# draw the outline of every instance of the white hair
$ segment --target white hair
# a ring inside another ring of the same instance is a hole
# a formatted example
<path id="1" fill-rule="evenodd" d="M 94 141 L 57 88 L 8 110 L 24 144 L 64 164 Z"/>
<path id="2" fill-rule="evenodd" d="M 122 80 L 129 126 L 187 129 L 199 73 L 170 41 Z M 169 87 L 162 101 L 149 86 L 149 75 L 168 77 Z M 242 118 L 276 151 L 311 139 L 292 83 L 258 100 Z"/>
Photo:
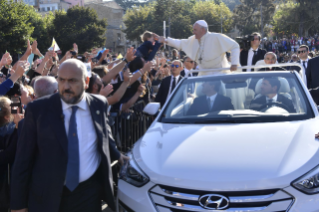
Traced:
<path id="1" fill-rule="evenodd" d="M 41 76 L 37 78 L 34 83 L 34 87 L 35 97 L 38 98 L 48 95 L 54 94 L 58 89 L 58 84 L 55 78 L 50 76 Z"/>
<path id="2" fill-rule="evenodd" d="M 264 59 L 265 59 L 267 55 L 273 55 L 271 56 L 275 57 L 276 61 L 277 59 L 277 55 L 275 53 L 271 52 L 267 52 L 264 57 Z"/>
<path id="3" fill-rule="evenodd" d="M 81 61 L 77 59 L 69 59 L 65 61 L 60 65 L 59 70 L 65 65 L 73 65 L 77 67 L 83 74 L 83 75 L 85 79 L 88 75 L 87 74 L 87 69 L 84 63 Z"/>

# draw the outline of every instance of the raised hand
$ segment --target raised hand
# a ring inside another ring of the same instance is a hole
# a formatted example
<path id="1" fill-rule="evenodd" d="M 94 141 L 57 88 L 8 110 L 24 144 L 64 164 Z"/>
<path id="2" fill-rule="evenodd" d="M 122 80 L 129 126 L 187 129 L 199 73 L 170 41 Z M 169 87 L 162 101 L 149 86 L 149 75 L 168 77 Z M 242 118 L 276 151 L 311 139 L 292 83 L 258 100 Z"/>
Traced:
<path id="1" fill-rule="evenodd" d="M 125 57 L 128 62 L 134 61 L 133 60 L 137 57 L 135 56 L 134 55 L 136 51 L 133 47 L 130 48 L 129 49 L 128 47 L 127 52 Z"/>
<path id="2" fill-rule="evenodd" d="M 127 71 L 125 71 L 123 75 L 124 79 L 123 81 L 127 83 L 130 83 L 132 76 L 131 72 Z"/>
<path id="3" fill-rule="evenodd" d="M 74 51 L 77 53 L 78 53 L 78 47 L 76 43 L 74 43 L 73 46 Z"/>
<path id="4" fill-rule="evenodd" d="M 9 52 L 8 52 L 6 53 L 2 56 L 2 57 L 0 61 L 0 67 L 6 65 L 7 64 L 7 60 L 10 56 L 11 57 Z"/>
<path id="5" fill-rule="evenodd" d="M 112 93 L 113 89 L 113 86 L 110 84 L 106 85 L 104 88 L 104 84 L 102 87 L 100 91 L 100 95 L 102 95 L 106 97 L 111 93 Z"/>
<path id="6" fill-rule="evenodd" d="M 27 55 L 31 55 L 32 51 L 32 48 L 30 44 L 30 40 L 28 40 L 27 43 L 27 48 L 25 54 Z"/>
<path id="7" fill-rule="evenodd" d="M 145 87 L 142 83 L 140 86 L 139 84 L 138 91 L 139 93 L 143 93 L 146 88 Z"/>
<path id="8" fill-rule="evenodd" d="M 28 70 L 29 70 L 30 64 L 26 61 L 19 61 L 17 67 L 15 71 L 15 74 L 20 75 L 18 76 L 22 77 L 24 73 Z"/>
<path id="9" fill-rule="evenodd" d="M 146 62 L 141 70 L 140 70 L 143 75 L 146 71 L 147 72 L 151 71 L 152 63 L 151 62 L 147 62 L 147 64 Z"/>
<path id="10" fill-rule="evenodd" d="M 158 41 L 158 42 L 163 43 L 165 42 L 165 38 L 163 36 L 159 36 Z"/>
<path id="11" fill-rule="evenodd" d="M 106 49 L 102 54 L 102 58 L 105 59 L 106 59 L 108 52 L 109 54 L 109 49 Z"/>
<path id="12" fill-rule="evenodd" d="M 32 44 L 31 49 L 32 47 L 32 52 L 33 54 L 37 54 L 37 49 L 38 51 L 37 46 L 37 41 L 35 40 Z"/>

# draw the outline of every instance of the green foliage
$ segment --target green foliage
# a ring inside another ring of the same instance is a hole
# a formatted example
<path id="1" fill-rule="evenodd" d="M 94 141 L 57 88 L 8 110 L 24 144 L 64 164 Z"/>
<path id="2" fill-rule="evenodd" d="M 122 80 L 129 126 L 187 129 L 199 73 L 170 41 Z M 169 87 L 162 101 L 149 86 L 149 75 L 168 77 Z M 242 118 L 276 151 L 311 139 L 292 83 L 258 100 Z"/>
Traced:
<path id="1" fill-rule="evenodd" d="M 229 8 L 232 12 L 236 6 L 240 4 L 241 4 L 240 0 L 222 0 Z"/>
<path id="2" fill-rule="evenodd" d="M 163 35 L 163 21 L 166 21 L 167 31 L 169 26 L 169 19 L 171 23 L 171 37 L 178 38 L 185 38 L 192 35 L 192 27 L 195 22 L 202 19 L 206 20 L 210 26 L 208 30 L 215 32 L 220 32 L 221 16 L 223 19 L 223 32 L 228 32 L 233 26 L 232 14 L 228 7 L 224 3 L 216 4 L 214 0 L 206 1 L 198 1 L 190 0 L 192 1 L 180 0 L 158 0 L 147 5 L 134 8 L 128 10 L 124 17 L 124 22 L 127 27 L 124 31 L 126 34 L 128 39 L 133 40 L 140 40 L 139 36 L 146 30 L 151 31 L 159 35 Z"/>
<path id="3" fill-rule="evenodd" d="M 315 0 L 298 0 L 294 1 L 286 1 L 280 4 L 274 15 L 273 20 L 274 31 L 279 35 L 286 34 L 300 34 L 298 36 L 307 35 L 309 31 L 316 32 L 318 29 L 319 2 Z"/>
<path id="4" fill-rule="evenodd" d="M 55 11 L 53 22 L 49 29 L 49 34 L 50 38 L 54 37 L 59 46 L 63 52 L 70 50 L 72 47 L 73 43 L 77 43 L 79 47 L 79 52 L 83 52 L 96 46 L 103 46 L 106 39 L 104 35 L 106 31 L 107 21 L 104 19 L 99 21 L 96 11 L 93 9 L 76 6 L 71 8 L 66 12 L 64 11 Z"/>
<path id="5" fill-rule="evenodd" d="M 261 27 L 261 16 L 260 9 L 262 4 L 263 24 L 264 26 L 270 23 L 272 19 L 273 15 L 275 11 L 275 0 L 240 0 L 241 4 L 235 7 L 234 12 L 235 23 L 239 30 L 243 32 L 243 34 L 249 34 L 253 32 L 254 31 L 260 31 Z"/>
<path id="6" fill-rule="evenodd" d="M 32 15 L 32 7 L 20 2 L 16 3 L 11 0 L 11 1 L 4 0 L 0 0 L 0 53 L 4 53 L 6 51 L 13 53 L 22 53 L 22 48 L 26 46 L 27 40 L 30 39 L 31 33 L 33 32 L 34 28 L 28 20 L 29 20 Z"/>

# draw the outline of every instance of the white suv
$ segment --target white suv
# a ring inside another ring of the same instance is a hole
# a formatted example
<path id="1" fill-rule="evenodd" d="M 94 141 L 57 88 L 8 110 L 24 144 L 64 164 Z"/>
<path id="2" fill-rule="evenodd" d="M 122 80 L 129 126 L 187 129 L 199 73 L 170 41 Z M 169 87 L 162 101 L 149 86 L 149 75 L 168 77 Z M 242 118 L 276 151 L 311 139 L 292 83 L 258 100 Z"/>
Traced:
<path id="1" fill-rule="evenodd" d="M 238 73 L 186 78 L 180 83 L 168 100 L 147 132 L 135 145 L 130 154 L 131 160 L 118 184 L 118 211 L 123 212 L 204 212 L 208 211 L 267 212 L 319 212 L 319 141 L 314 138 L 319 129 L 318 111 L 306 87 L 297 72 L 281 71 L 274 72 Z M 154 115 L 159 109 L 158 103 L 150 103 L 144 110 Z"/>

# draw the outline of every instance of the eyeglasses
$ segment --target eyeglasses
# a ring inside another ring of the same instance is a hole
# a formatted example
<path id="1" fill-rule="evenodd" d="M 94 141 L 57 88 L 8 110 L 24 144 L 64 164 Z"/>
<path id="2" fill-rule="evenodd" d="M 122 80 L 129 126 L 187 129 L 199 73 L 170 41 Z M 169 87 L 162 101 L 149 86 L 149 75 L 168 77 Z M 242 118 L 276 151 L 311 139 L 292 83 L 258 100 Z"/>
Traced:
<path id="1" fill-rule="evenodd" d="M 308 52 L 305 50 L 301 50 L 303 51 L 298 51 L 298 54 Z"/>
<path id="2" fill-rule="evenodd" d="M 193 61 L 187 61 L 185 62 L 194 63 L 194 61 Z"/>
<path id="3" fill-rule="evenodd" d="M 172 64 L 171 67 L 173 68 L 176 67 L 174 68 L 179 68 L 181 66 Z"/>

